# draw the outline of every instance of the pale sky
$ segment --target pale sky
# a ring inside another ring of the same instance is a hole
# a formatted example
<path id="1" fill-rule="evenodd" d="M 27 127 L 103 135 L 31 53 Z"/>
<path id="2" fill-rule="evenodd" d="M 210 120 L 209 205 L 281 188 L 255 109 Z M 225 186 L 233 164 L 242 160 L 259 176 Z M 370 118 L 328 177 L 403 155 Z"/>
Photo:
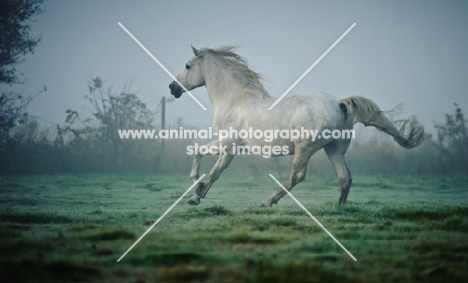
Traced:
<path id="1" fill-rule="evenodd" d="M 429 130 L 433 132 L 433 121 L 444 121 L 444 114 L 454 112 L 453 102 L 458 102 L 468 114 L 468 1 L 206 1 L 46 1 L 43 5 L 44 12 L 33 26 L 33 33 L 43 37 L 33 55 L 26 56 L 26 61 L 17 67 L 30 83 L 20 87 L 25 93 L 35 93 L 46 84 L 49 90 L 31 103 L 29 113 L 54 123 L 64 123 L 66 108 L 88 113 L 92 110 L 84 97 L 88 90 L 86 81 L 91 75 L 100 76 L 107 85 L 119 90 L 128 79 L 133 80 L 133 89 L 150 108 L 155 109 L 162 96 L 171 97 L 168 86 L 172 79 L 118 26 L 119 21 L 174 75 L 178 74 L 192 55 L 190 45 L 198 47 L 232 44 L 240 45 L 237 52 L 248 60 L 255 70 L 262 73 L 273 83 L 267 87 L 271 96 L 280 96 L 355 22 L 355 27 L 288 95 L 322 91 L 340 98 L 352 95 L 361 95 L 372 99 L 386 111 L 401 103 L 405 105 L 402 117 L 416 115 Z M 210 110 L 204 111 L 186 94 L 167 106 L 169 126 L 180 116 L 187 126 L 206 127 L 211 124 L 212 112 L 205 88 L 200 88 L 191 92 Z"/>

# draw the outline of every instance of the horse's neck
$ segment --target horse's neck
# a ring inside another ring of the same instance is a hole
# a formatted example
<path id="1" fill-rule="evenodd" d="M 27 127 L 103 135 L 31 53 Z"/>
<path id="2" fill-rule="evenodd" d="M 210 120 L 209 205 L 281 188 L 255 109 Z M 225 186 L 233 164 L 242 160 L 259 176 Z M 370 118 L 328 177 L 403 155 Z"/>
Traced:
<path id="1" fill-rule="evenodd" d="M 253 90 L 248 87 L 245 82 L 235 76 L 231 70 L 222 69 L 218 64 L 213 64 L 210 69 L 205 67 L 205 84 L 212 106 L 215 111 L 227 111 L 230 109 L 237 107 L 244 107 L 254 99 L 261 98 L 261 96 L 252 95 Z"/>

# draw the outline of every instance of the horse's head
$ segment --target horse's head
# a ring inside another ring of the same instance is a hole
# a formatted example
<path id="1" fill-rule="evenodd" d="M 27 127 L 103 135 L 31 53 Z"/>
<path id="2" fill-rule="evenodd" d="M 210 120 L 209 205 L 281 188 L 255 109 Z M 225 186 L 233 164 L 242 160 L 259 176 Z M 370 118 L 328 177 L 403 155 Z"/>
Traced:
<path id="1" fill-rule="evenodd" d="M 186 63 L 185 67 L 176 77 L 177 81 L 173 81 L 169 86 L 172 95 L 176 98 L 178 98 L 185 92 L 204 85 L 205 83 L 203 72 L 203 53 L 192 46 L 193 51 L 195 56 L 194 56 Z"/>

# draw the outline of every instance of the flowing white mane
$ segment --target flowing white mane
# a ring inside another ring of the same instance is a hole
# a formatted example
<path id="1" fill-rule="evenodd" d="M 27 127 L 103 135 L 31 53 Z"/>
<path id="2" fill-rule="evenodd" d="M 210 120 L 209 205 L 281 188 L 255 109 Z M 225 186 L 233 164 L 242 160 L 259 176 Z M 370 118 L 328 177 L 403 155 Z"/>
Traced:
<path id="1" fill-rule="evenodd" d="M 200 51 L 201 55 L 208 55 L 213 57 L 219 61 L 223 62 L 226 68 L 233 70 L 237 78 L 246 82 L 246 84 L 261 92 L 264 97 L 270 97 L 264 86 L 265 80 L 262 75 L 252 70 L 249 66 L 247 60 L 234 52 L 238 48 L 235 46 L 224 45 L 217 48 L 201 48 Z"/>

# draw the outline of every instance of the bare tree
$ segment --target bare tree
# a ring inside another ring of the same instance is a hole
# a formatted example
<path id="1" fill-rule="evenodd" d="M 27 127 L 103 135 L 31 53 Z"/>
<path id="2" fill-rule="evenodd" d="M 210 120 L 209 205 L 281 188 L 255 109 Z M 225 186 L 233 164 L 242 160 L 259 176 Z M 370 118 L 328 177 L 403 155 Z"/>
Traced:
<path id="1" fill-rule="evenodd" d="M 40 6 L 43 0 L 1 0 L 0 7 L 0 85 L 10 85 L 24 82 L 20 79 L 16 69 L 16 65 L 24 60 L 25 55 L 34 51 L 34 49 L 41 39 L 30 35 L 30 25 L 38 14 L 42 13 Z M 21 123 L 24 119 L 26 115 L 26 108 L 30 102 L 35 96 L 25 95 L 12 91 L 2 91 L 0 95 L 0 150 L 4 147 L 10 131 L 17 123 Z"/>
<path id="2" fill-rule="evenodd" d="M 130 160 L 132 148 L 139 150 L 134 147 L 135 142 L 123 141 L 118 134 L 118 129 L 137 129 L 150 128 L 156 113 L 146 108 L 146 106 L 130 89 L 130 84 L 126 84 L 121 92 L 115 92 L 112 88 L 104 89 L 102 78 L 94 77 L 89 81 L 89 92 L 85 97 L 93 107 L 92 117 L 83 120 L 78 112 L 70 109 L 66 111 L 67 115 L 66 122 L 68 124 L 65 130 L 73 134 L 73 139 L 83 139 L 89 142 L 98 141 L 94 146 L 91 146 L 98 154 L 112 158 L 112 163 L 120 168 L 125 162 Z"/>
<path id="3" fill-rule="evenodd" d="M 439 161 L 441 164 L 444 176 L 447 170 L 454 170 L 465 173 L 468 177 L 468 151 L 467 122 L 461 109 L 457 103 L 454 103 L 455 109 L 455 114 L 446 114 L 445 124 L 440 124 L 436 123 L 435 126 L 438 131 L 437 137 L 437 141 L 433 142 L 434 146 L 439 150 Z M 444 158 L 449 163 L 444 165 Z"/>

